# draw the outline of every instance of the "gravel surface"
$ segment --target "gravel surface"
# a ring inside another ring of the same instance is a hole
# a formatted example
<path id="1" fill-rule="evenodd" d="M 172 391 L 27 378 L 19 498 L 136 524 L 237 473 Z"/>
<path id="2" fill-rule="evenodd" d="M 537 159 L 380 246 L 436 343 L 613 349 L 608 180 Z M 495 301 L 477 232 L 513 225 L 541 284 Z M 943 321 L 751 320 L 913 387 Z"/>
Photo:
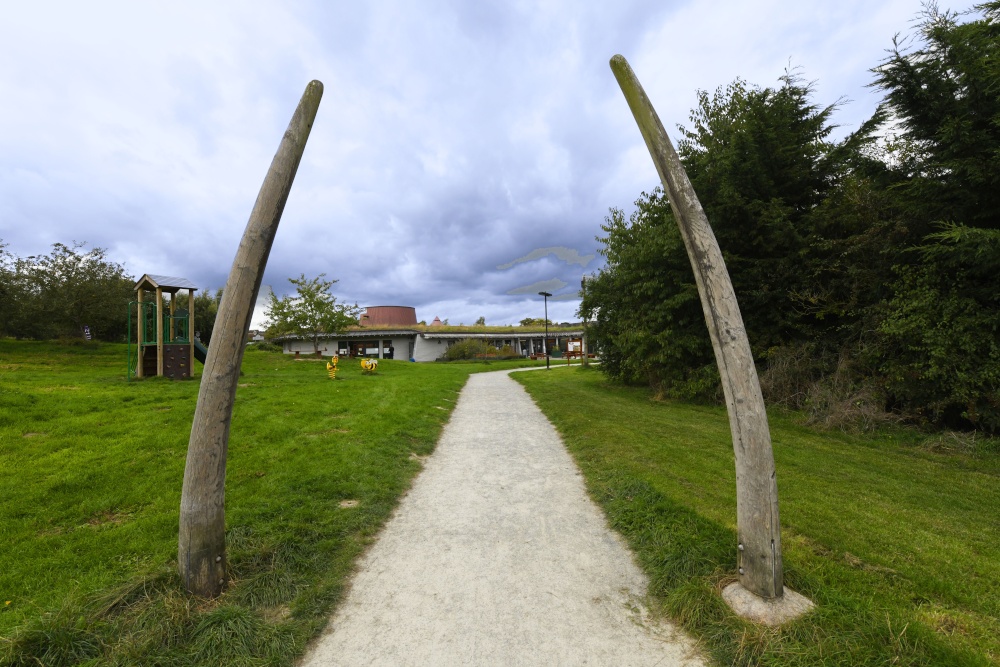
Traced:
<path id="1" fill-rule="evenodd" d="M 434 452 L 376 543 L 361 560 L 348 596 L 301 664 L 305 667 L 336 665 L 370 665 L 403 666 L 529 665 L 704 666 L 693 641 L 669 625 L 651 620 L 642 602 L 647 583 L 622 540 L 608 528 L 604 517 L 585 493 L 583 480 L 556 432 L 519 384 L 502 372 L 472 374 Z"/>

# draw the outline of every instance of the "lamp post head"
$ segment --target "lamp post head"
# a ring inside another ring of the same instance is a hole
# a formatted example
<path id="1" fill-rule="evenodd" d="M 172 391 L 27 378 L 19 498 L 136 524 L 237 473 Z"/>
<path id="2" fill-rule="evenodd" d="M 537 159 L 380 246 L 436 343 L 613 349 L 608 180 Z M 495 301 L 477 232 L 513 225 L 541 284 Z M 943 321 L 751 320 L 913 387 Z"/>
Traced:
<path id="1" fill-rule="evenodd" d="M 552 294 L 547 292 L 542 291 L 538 293 L 540 295 L 547 298 L 552 296 Z"/>

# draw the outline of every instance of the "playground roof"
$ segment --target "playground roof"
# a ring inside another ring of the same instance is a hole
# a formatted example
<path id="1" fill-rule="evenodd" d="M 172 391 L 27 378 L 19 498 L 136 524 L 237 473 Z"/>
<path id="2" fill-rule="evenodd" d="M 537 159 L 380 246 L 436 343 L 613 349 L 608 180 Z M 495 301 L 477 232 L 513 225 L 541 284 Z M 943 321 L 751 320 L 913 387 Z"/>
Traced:
<path id="1" fill-rule="evenodd" d="M 180 289 L 197 290 L 198 288 L 190 281 L 184 278 L 149 274 L 144 274 L 134 286 L 135 291 L 142 289 L 161 289 L 168 292 L 175 292 Z"/>

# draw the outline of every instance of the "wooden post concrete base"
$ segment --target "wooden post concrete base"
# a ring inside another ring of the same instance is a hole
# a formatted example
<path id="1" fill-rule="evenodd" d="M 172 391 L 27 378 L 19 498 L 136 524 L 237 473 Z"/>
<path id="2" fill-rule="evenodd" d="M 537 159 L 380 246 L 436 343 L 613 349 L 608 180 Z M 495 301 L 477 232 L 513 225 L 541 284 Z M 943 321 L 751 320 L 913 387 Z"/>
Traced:
<path id="1" fill-rule="evenodd" d="M 773 627 L 792 621 L 804 615 L 815 608 L 815 604 L 807 598 L 796 592 L 784 587 L 782 596 L 770 599 L 765 599 L 747 590 L 737 581 L 723 588 L 722 595 L 724 600 L 736 614 L 751 621 Z"/>

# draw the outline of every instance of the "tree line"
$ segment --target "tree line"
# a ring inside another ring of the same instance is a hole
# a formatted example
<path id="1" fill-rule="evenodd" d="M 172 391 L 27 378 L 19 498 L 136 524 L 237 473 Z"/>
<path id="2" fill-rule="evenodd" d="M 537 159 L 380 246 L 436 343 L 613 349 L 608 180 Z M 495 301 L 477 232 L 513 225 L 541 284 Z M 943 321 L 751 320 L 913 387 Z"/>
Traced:
<path id="1" fill-rule="evenodd" d="M 895 40 L 887 58 L 871 70 L 885 99 L 873 116 L 845 139 L 831 140 L 837 105 L 817 105 L 810 85 L 789 71 L 776 87 L 760 87 L 738 80 L 711 93 L 701 91 L 687 127 L 681 125 L 678 151 L 723 250 L 768 401 L 810 411 L 818 419 L 864 423 L 890 416 L 951 426 L 1000 429 L 1000 1 L 979 4 L 969 18 L 928 5 L 913 36 Z M 717 397 L 719 381 L 695 283 L 678 229 L 664 194 L 659 189 L 640 195 L 633 214 L 612 208 L 598 237 L 607 265 L 586 281 L 580 315 L 592 322 L 591 336 L 601 347 L 604 372 L 624 382 L 648 382 L 664 396 L 703 399 Z"/>
<path id="2" fill-rule="evenodd" d="M 135 298 L 134 286 L 138 279 L 128 273 L 122 265 L 109 259 L 106 249 L 97 247 L 87 250 L 84 242 L 54 243 L 51 252 L 45 255 L 17 256 L 0 239 L 0 336 L 34 340 L 67 339 L 82 339 L 87 331 L 93 340 L 124 343 L 128 333 L 130 313 L 128 303 Z M 210 342 L 215 319 L 222 293 L 221 289 L 196 292 L 194 327 L 206 344 Z M 180 298 L 179 307 L 188 308 L 186 296 Z"/>

